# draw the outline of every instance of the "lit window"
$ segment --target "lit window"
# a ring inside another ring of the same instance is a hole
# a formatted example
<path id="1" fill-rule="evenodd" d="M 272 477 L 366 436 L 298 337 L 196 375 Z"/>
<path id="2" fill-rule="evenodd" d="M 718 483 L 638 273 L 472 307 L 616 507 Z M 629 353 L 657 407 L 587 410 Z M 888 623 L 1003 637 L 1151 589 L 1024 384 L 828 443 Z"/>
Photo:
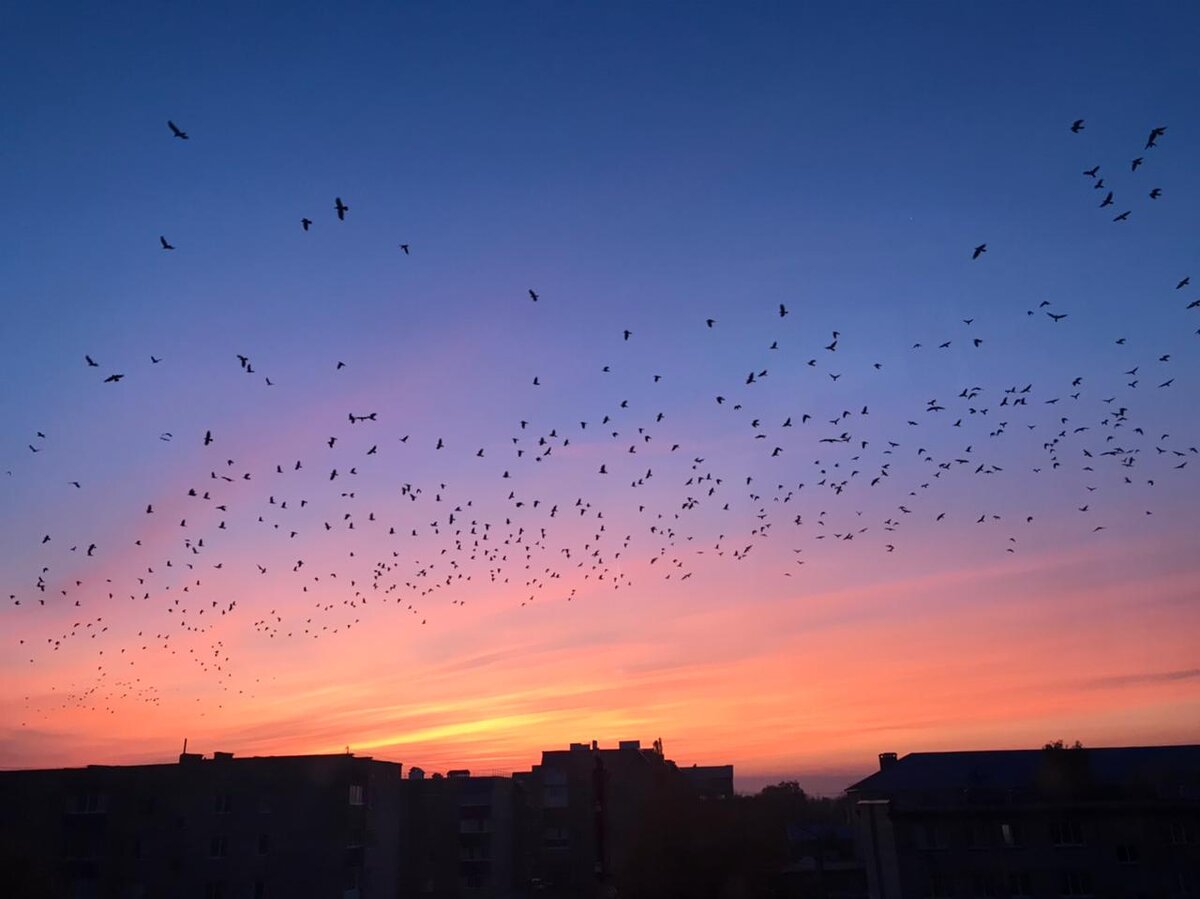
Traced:
<path id="1" fill-rule="evenodd" d="M 349 804 L 355 806 L 363 806 L 365 803 L 365 786 L 358 784 L 352 784 L 349 788 Z"/>
<path id="2" fill-rule="evenodd" d="M 1021 840 L 1020 831 L 1017 825 L 1009 823 L 1001 824 L 1001 834 L 1004 846 L 1008 848 L 1014 848 L 1021 845 Z"/>
<path id="3" fill-rule="evenodd" d="M 215 858 L 224 858 L 226 855 L 226 839 L 224 835 L 217 835 L 212 837 L 210 844 L 210 857 Z"/>

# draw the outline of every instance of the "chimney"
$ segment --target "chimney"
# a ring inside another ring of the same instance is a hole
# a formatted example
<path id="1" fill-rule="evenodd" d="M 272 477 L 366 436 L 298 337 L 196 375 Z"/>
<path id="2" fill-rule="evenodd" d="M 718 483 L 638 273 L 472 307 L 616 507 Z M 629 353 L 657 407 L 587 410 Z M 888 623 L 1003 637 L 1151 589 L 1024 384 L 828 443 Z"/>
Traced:
<path id="1" fill-rule="evenodd" d="M 896 764 L 898 760 L 898 755 L 894 752 L 885 752 L 879 754 L 879 767 L 881 772 L 887 770 Z"/>

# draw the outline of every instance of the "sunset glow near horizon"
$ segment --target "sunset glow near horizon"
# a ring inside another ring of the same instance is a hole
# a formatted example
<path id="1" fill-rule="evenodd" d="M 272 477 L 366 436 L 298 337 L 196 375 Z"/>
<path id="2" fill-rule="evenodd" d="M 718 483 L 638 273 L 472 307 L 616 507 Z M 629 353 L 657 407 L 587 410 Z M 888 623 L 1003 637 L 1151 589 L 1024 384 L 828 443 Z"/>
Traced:
<path id="1" fill-rule="evenodd" d="M 573 741 L 661 738 L 679 764 L 736 764 L 741 789 L 785 777 L 827 793 L 869 771 L 879 751 L 1031 747 L 1059 737 L 1099 746 L 1200 740 L 1200 419 L 1200 230 L 1199 8 L 1180 3 L 1135 10 L 1117 5 L 815 9 L 665 4 L 468 6 L 370 4 L 354 9 L 112 11 L 71 5 L 11 13 L 0 36 L 6 115 L 0 486 L 0 768 L 167 761 L 182 747 L 263 755 L 353 751 L 435 770 L 514 771 Z"/>

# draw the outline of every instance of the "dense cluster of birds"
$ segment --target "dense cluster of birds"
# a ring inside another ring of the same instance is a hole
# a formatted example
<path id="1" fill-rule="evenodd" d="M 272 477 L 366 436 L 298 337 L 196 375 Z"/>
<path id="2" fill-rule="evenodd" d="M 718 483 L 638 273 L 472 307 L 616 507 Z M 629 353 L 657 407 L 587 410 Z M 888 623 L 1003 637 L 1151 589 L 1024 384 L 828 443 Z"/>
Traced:
<path id="1" fill-rule="evenodd" d="M 746 562 L 766 543 L 786 544 L 789 560 L 780 575 L 794 577 L 818 548 L 851 543 L 882 555 L 900 551 L 910 531 L 969 526 L 988 529 L 998 557 L 1017 553 L 1037 515 L 1035 490 L 1023 515 L 988 504 L 962 513 L 973 482 L 1011 472 L 1024 479 L 1070 472 L 1085 483 L 1078 503 L 1055 525 L 1095 533 L 1129 524 L 1100 515 L 1106 493 L 1126 488 L 1148 498 L 1163 479 L 1187 477 L 1197 446 L 1140 420 L 1136 401 L 1146 390 L 1173 391 L 1172 349 L 1128 346 L 1128 363 L 1114 371 L 1081 372 L 1063 383 L 955 383 L 914 409 L 880 408 L 838 383 L 852 368 L 855 384 L 880 374 L 893 357 L 841 363 L 856 335 L 843 329 L 815 338 L 789 326 L 787 304 L 773 302 L 759 313 L 766 333 L 760 356 L 731 371 L 722 392 L 695 399 L 738 444 L 715 454 L 675 427 L 676 410 L 657 404 L 658 371 L 634 373 L 645 389 L 560 421 L 542 418 L 535 391 L 522 399 L 531 411 L 506 434 L 464 447 L 443 434 L 403 432 L 387 408 L 346 408 L 324 439 L 268 462 L 243 461 L 219 427 L 197 422 L 193 438 L 206 463 L 164 503 L 160 491 L 131 505 L 146 525 L 131 545 L 113 545 L 119 530 L 79 537 L 67 521 L 63 532 L 30 534 L 26 572 L 7 572 L 9 617 L 49 606 L 73 610 L 71 626 L 16 641 L 29 664 L 39 665 L 83 642 L 96 654 L 93 677 L 60 690 L 51 704 L 29 701 L 28 716 L 75 707 L 113 713 L 121 701 L 160 704 L 164 693 L 140 664 L 160 652 L 183 657 L 224 694 L 247 694 L 259 680 L 242 671 L 217 622 L 236 618 L 266 640 L 318 640 L 349 632 L 386 609 L 399 610 L 417 627 L 493 588 L 520 595 L 519 604 L 574 599 L 584 591 L 629 589 L 636 578 L 687 581 L 708 565 Z M 987 338 L 972 315 L 949 324 L 946 333 L 902 347 L 901 353 L 982 352 Z M 1157 288 L 1178 305 L 1179 333 L 1200 333 L 1200 300 L 1184 293 L 1191 279 L 1181 272 Z M 246 614 L 247 596 L 229 596 L 225 574 L 256 577 L 276 607 Z M 1049 329 L 1067 328 L 1077 313 L 1046 300 L 1012 315 Z M 404 453 L 446 458 L 446 480 L 406 481 Z M 1119 204 L 1100 164 L 1082 171 L 1119 223 L 1136 208 Z M 105 390 L 123 390 L 127 372 L 103 366 L 102 351 L 81 360 Z M 52 439 L 42 430 L 26 444 L 32 457 L 7 469 L 11 478 L 42 462 Z M 111 610 L 132 602 L 143 625 L 133 633 L 110 632 Z M 1168 129 L 1154 126 L 1127 174 L 1141 176 Z M 889 497 L 888 514 L 870 518 L 862 506 L 875 491 Z M 697 335 L 719 335 L 721 321 L 700 312 L 694 324 Z M 247 375 L 259 373 L 249 352 L 230 355 L 229 366 Z M 952 454 L 933 450 L 930 432 L 954 436 Z M 70 491 L 86 492 L 88 485 L 64 468 L 58 478 Z M 330 205 L 337 222 L 345 222 L 352 208 L 338 195 Z M 633 328 L 613 328 L 614 348 L 637 339 Z M 963 250 L 984 267 L 989 245 Z M 555 464 L 571 473 L 569 479 L 540 477 Z M 1157 201 L 1163 188 L 1147 183 L 1138 192 Z M 554 302 L 530 286 L 528 303 Z M 346 361 L 329 359 L 330 376 L 348 367 Z M 188 133 L 169 121 L 174 139 L 191 140 Z M 318 220 L 303 215 L 299 226 L 308 233 Z M 602 379 L 614 372 L 610 361 L 594 371 Z M 477 491 L 480 478 L 494 485 L 486 497 Z M 480 466 L 458 484 L 453 473 Z M 1080 118 L 1068 130 L 1079 135 L 1087 124 Z M 161 431 L 159 441 L 177 441 L 175 432 Z M 525 389 L 544 386 L 542 372 Z M 177 251 L 164 234 L 161 250 Z"/>

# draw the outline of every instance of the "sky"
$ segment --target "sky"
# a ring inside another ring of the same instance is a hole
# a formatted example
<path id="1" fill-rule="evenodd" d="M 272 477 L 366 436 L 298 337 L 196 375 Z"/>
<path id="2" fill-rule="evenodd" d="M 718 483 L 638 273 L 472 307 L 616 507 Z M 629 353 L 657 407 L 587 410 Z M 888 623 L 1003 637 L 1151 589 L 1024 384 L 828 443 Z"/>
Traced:
<path id="1" fill-rule="evenodd" d="M 355 751 L 436 770 L 517 771 L 570 742 L 660 738 L 678 763 L 735 763 L 742 790 L 787 777 L 829 793 L 873 769 L 878 752 L 1200 740 L 1200 559 L 1196 558 L 1200 361 L 1200 137 L 1196 4 L 517 3 L 26 5 L 3 13 L 0 338 L 0 768 L 164 761 L 181 749 L 259 754 Z"/>

